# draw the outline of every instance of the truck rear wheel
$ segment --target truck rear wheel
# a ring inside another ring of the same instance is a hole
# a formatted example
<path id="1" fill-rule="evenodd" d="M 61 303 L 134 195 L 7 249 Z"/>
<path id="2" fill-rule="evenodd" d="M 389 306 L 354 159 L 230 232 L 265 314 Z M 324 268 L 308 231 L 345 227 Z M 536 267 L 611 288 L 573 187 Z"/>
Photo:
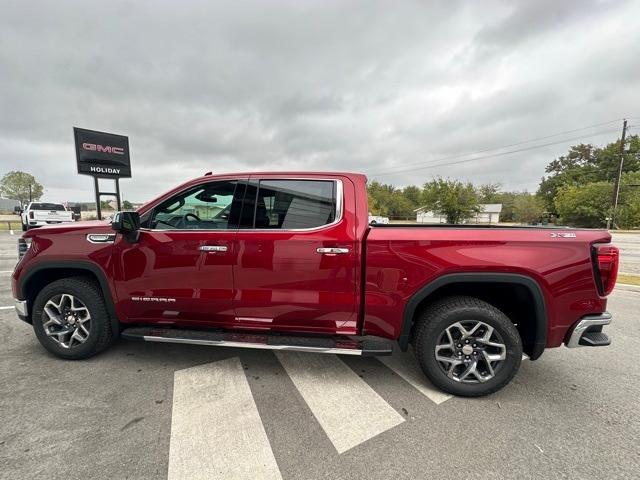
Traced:
<path id="1" fill-rule="evenodd" d="M 65 359 L 81 359 L 90 357 L 100 352 L 110 344 L 114 335 L 101 291 L 93 281 L 84 277 L 70 277 L 52 282 L 41 290 L 34 303 L 32 321 L 35 334 L 42 345 L 52 354 Z"/>
<path id="2" fill-rule="evenodd" d="M 519 369 L 522 357 L 522 344 L 518 331 L 508 317 L 501 311 L 488 303 L 474 297 L 456 296 L 442 299 L 431 305 L 422 313 L 416 324 L 414 334 L 414 346 L 418 360 L 423 371 L 433 384 L 442 390 L 455 395 L 471 397 L 486 395 L 498 391 L 511 381 Z"/>

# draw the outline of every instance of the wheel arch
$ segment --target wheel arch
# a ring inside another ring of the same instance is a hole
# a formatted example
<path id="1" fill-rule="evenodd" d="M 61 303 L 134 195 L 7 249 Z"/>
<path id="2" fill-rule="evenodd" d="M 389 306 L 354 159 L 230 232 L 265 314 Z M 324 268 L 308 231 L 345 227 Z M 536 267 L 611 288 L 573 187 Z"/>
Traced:
<path id="1" fill-rule="evenodd" d="M 526 351 L 532 361 L 541 356 L 546 346 L 547 334 L 547 319 L 546 306 L 542 289 L 537 281 L 531 277 L 523 274 L 503 273 L 465 272 L 444 275 L 427 284 L 414 293 L 405 306 L 401 330 L 398 340 L 401 351 L 407 351 L 410 340 L 415 317 L 430 300 L 435 300 L 441 293 L 453 288 L 466 285 L 470 292 L 468 295 L 473 296 L 473 288 L 477 289 L 482 285 L 497 288 L 501 285 L 505 285 L 517 287 L 528 293 L 533 309 L 531 330 L 530 334 L 532 338 Z"/>
<path id="2" fill-rule="evenodd" d="M 56 280 L 78 276 L 84 276 L 89 277 L 95 280 L 102 293 L 107 311 L 111 320 L 113 331 L 118 331 L 119 322 L 110 288 L 104 271 L 97 265 L 91 262 L 79 261 L 66 261 L 62 262 L 45 262 L 31 268 L 21 276 L 17 286 L 17 293 L 20 298 L 27 300 L 28 310 L 29 314 L 27 318 L 30 324 L 32 322 L 31 313 L 33 309 L 33 304 L 38 293 L 44 286 Z"/>

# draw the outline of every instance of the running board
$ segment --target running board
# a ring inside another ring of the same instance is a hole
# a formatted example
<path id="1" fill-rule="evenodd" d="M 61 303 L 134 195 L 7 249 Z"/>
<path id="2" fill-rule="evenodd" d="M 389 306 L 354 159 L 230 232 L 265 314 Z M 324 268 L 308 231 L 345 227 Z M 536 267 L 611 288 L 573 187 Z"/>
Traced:
<path id="1" fill-rule="evenodd" d="M 372 339 L 356 340 L 348 338 L 288 336 L 280 335 L 194 330 L 184 330 L 165 328 L 143 327 L 132 327 L 124 330 L 120 335 L 124 338 L 130 340 L 140 340 L 148 342 L 173 343 L 244 348 L 297 351 L 365 356 L 376 356 L 391 355 L 393 348 L 391 342 L 381 339 Z"/>

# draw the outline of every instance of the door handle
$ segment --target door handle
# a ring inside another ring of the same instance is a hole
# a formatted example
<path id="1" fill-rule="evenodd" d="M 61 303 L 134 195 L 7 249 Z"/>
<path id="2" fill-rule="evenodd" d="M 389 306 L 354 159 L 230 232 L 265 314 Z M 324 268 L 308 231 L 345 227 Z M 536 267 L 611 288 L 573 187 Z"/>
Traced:
<path id="1" fill-rule="evenodd" d="M 227 246 L 215 246 L 203 245 L 205 246 L 200 246 L 199 249 L 200 251 L 209 252 L 225 252 L 229 249 L 228 248 Z"/>
<path id="2" fill-rule="evenodd" d="M 345 254 L 349 253 L 350 250 L 348 248 L 330 247 L 319 247 L 316 251 L 320 254 L 336 255 L 337 254 Z"/>

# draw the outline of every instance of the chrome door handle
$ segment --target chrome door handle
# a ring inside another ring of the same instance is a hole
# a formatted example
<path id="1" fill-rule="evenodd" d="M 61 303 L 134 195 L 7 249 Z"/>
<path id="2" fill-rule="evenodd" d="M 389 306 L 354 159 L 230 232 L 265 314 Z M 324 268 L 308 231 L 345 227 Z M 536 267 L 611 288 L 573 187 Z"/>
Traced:
<path id="1" fill-rule="evenodd" d="M 316 251 L 320 254 L 327 254 L 332 255 L 341 254 L 345 254 L 349 253 L 350 250 L 348 248 L 328 247 L 319 247 Z"/>
<path id="2" fill-rule="evenodd" d="M 200 246 L 199 249 L 200 251 L 209 252 L 225 252 L 229 249 L 228 248 L 227 246 L 210 246 L 206 245 L 204 246 Z"/>

